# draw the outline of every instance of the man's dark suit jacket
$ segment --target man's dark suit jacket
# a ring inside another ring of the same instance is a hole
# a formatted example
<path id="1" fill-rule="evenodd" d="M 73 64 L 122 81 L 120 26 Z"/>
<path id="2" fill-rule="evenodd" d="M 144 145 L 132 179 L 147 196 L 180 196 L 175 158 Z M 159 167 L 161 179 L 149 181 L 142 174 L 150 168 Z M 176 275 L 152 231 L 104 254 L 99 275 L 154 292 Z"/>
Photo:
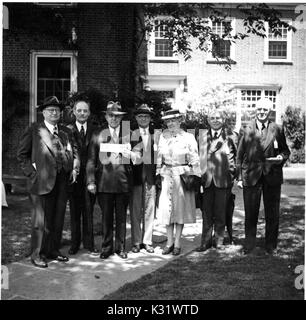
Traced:
<path id="1" fill-rule="evenodd" d="M 265 181 L 268 185 L 275 186 L 283 183 L 283 177 L 282 168 L 290 154 L 286 141 L 283 128 L 274 123 L 269 121 L 266 135 L 262 137 L 261 136 L 256 129 L 256 121 L 252 121 L 245 129 L 243 137 L 240 140 L 237 153 L 237 165 L 239 180 L 242 180 L 244 186 L 254 186 L 263 175 Z M 270 164 L 264 159 L 277 156 L 278 154 L 282 155 L 284 161 L 280 164 Z"/>
<path id="2" fill-rule="evenodd" d="M 156 167 L 156 151 L 154 151 L 154 132 L 153 128 L 149 128 L 150 137 L 148 138 L 147 149 L 146 153 L 144 147 L 142 140 L 139 129 L 133 130 L 131 137 L 131 141 L 132 149 L 141 154 L 141 158 L 139 162 L 138 160 L 134 166 L 133 164 L 133 180 L 134 186 L 138 185 L 142 185 L 145 180 L 149 185 L 155 185 Z"/>
<path id="3" fill-rule="evenodd" d="M 93 133 L 98 130 L 98 127 L 90 122 L 87 122 L 87 128 L 85 138 L 85 145 L 83 145 L 80 133 L 76 125 L 76 123 L 68 125 L 67 127 L 71 130 L 75 140 L 77 144 L 80 160 L 80 166 L 83 168 L 87 167 L 86 166 L 88 154 L 88 147 Z"/>
<path id="4" fill-rule="evenodd" d="M 202 178 L 203 185 L 206 189 L 211 185 L 212 180 L 217 188 L 228 188 L 232 187 L 235 174 L 236 170 L 235 165 L 235 159 L 236 149 L 235 145 L 233 141 L 226 133 L 224 129 L 222 129 L 221 134 L 218 139 L 214 140 L 211 135 L 211 130 L 208 130 L 207 137 L 207 169 L 204 174 Z"/>
<path id="5" fill-rule="evenodd" d="M 21 168 L 25 176 L 29 178 L 30 182 L 29 190 L 31 194 L 42 195 L 50 193 L 54 187 L 57 174 L 56 160 L 54 155 L 52 143 L 52 135 L 46 127 L 44 122 L 40 123 L 35 123 L 27 129 L 21 138 L 17 154 L 17 158 L 21 166 Z M 77 146 L 73 137 L 71 130 L 60 124 L 58 124 L 58 134 L 64 149 L 63 169 L 68 173 L 74 169 L 78 170 L 79 166 L 79 158 L 77 150 Z"/>
<path id="6" fill-rule="evenodd" d="M 87 180 L 87 185 L 91 183 L 95 183 L 97 187 L 97 192 L 114 193 L 121 193 L 130 192 L 133 184 L 132 178 L 132 168 L 130 163 L 130 159 L 125 158 L 120 154 L 119 156 L 120 160 L 120 164 L 113 164 L 109 162 L 111 154 L 110 152 L 100 152 L 100 143 L 114 143 L 108 126 L 104 126 L 93 134 L 89 147 L 88 160 L 86 168 Z M 130 143 L 130 131 L 127 136 L 122 137 L 122 124 L 120 127 L 119 140 L 118 144 L 126 143 Z"/>

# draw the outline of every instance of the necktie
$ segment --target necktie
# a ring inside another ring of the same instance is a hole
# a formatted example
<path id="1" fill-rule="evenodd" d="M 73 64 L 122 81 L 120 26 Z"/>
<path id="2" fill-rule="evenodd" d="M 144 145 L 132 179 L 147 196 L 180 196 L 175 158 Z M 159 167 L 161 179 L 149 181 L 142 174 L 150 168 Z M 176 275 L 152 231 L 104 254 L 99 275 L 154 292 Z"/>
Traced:
<path id="1" fill-rule="evenodd" d="M 117 132 L 116 134 L 116 130 L 114 130 L 113 133 L 113 139 L 115 143 L 117 143 L 118 137 Z"/>
<path id="2" fill-rule="evenodd" d="M 80 134 L 82 141 L 85 139 L 85 131 L 83 125 L 81 127 Z"/>
<path id="3" fill-rule="evenodd" d="M 144 145 L 145 149 L 147 149 L 148 137 L 146 129 L 142 129 L 142 138 Z"/>
<path id="4" fill-rule="evenodd" d="M 262 123 L 261 134 L 262 135 L 264 135 L 265 128 L 266 128 L 264 123 Z"/>
<path id="5" fill-rule="evenodd" d="M 59 136 L 58 135 L 58 130 L 57 126 L 54 126 L 53 131 L 53 135 Z"/>
<path id="6" fill-rule="evenodd" d="M 218 133 L 219 132 L 215 131 L 213 139 L 214 139 L 214 140 L 218 138 Z"/>

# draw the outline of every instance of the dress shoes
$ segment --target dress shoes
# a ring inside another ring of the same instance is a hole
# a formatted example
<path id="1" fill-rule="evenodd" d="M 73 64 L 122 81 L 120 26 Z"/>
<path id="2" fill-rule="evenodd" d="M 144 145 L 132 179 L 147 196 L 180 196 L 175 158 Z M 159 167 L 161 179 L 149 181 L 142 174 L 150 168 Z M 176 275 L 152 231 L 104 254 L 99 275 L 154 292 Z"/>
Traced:
<path id="1" fill-rule="evenodd" d="M 140 245 L 134 245 L 131 250 L 133 253 L 139 253 L 140 251 Z"/>
<path id="2" fill-rule="evenodd" d="M 112 254 L 109 252 L 101 252 L 100 257 L 102 259 L 106 259 Z"/>
<path id="3" fill-rule="evenodd" d="M 60 254 L 53 259 L 56 260 L 60 262 L 68 262 L 69 260 L 69 258 L 68 257 L 61 254 Z"/>
<path id="4" fill-rule="evenodd" d="M 70 259 L 66 256 L 61 254 L 62 253 L 58 253 L 56 254 L 52 254 L 49 256 L 48 257 L 49 259 L 56 260 L 60 262 L 68 262 L 69 260 Z"/>
<path id="5" fill-rule="evenodd" d="M 41 258 L 35 258 L 37 259 L 31 258 L 31 263 L 35 266 L 41 268 L 47 268 L 48 266 L 47 261 L 46 263 L 45 259 Z"/>
<path id="6" fill-rule="evenodd" d="M 92 248 L 88 249 L 88 254 L 97 254 L 100 252 L 95 248 Z"/>
<path id="7" fill-rule="evenodd" d="M 143 248 L 147 251 L 146 252 L 150 253 L 154 253 L 154 249 L 151 245 L 145 244 L 143 244 Z"/>
<path id="8" fill-rule="evenodd" d="M 180 255 L 181 251 L 181 248 L 179 247 L 174 247 L 172 254 L 176 256 L 179 255 Z"/>
<path id="9" fill-rule="evenodd" d="M 69 255 L 75 255 L 79 250 L 79 248 L 71 247 L 68 252 Z"/>
<path id="10" fill-rule="evenodd" d="M 162 252 L 163 255 L 170 254 L 174 249 L 174 244 L 170 245 L 172 246 L 168 246 L 164 247 L 163 251 Z"/>
<path id="11" fill-rule="evenodd" d="M 266 250 L 266 254 L 269 255 L 276 255 L 277 254 L 277 250 L 278 249 L 269 247 L 264 250 Z"/>
<path id="12" fill-rule="evenodd" d="M 123 259 L 127 259 L 127 257 L 128 257 L 126 252 L 122 250 L 123 251 L 117 251 L 116 253 L 119 257 Z"/>
<path id="13" fill-rule="evenodd" d="M 194 250 L 198 252 L 202 252 L 206 251 L 212 247 L 209 245 L 202 245 L 198 247 Z"/>

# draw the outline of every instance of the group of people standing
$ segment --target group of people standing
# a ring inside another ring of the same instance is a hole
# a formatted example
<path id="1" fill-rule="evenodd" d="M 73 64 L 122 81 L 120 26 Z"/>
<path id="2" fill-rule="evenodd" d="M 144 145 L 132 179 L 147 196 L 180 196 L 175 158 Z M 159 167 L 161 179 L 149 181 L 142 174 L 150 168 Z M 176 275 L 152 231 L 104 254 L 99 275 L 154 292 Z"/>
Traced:
<path id="1" fill-rule="evenodd" d="M 39 108 L 42 112 L 45 121 L 30 126 L 21 138 L 17 156 L 24 174 L 29 178 L 30 192 L 33 205 L 31 247 L 32 247 L 31 261 L 36 267 L 48 267 L 47 258 L 65 262 L 70 259 L 59 251 L 67 202 L 69 200 L 71 219 L 71 247 L 68 252 L 70 256 L 76 254 L 81 245 L 91 253 L 99 253 L 94 244 L 93 223 L 93 210 L 96 199 L 102 213 L 102 243 L 99 258 L 106 259 L 115 252 L 122 259 L 127 259 L 126 244 L 126 223 L 128 206 L 130 210 L 132 252 L 136 253 L 143 249 L 150 253 L 154 253 L 153 240 L 154 219 L 167 227 L 167 242 L 161 254 L 181 254 L 181 240 L 184 224 L 196 222 L 196 207 L 198 202 L 203 218 L 202 241 L 196 251 L 204 251 L 214 246 L 218 250 L 224 250 L 225 224 L 232 225 L 227 221 L 229 208 L 233 206 L 232 188 L 235 178 L 243 189 L 245 212 L 245 254 L 251 253 L 256 245 L 256 230 L 261 196 L 263 192 L 266 223 L 266 252 L 273 253 L 277 245 L 282 167 L 290 154 L 282 128 L 268 120 L 272 102 L 267 99 L 258 100 L 255 120 L 238 135 L 224 127 L 225 115 L 221 108 L 211 109 L 208 115 L 209 129 L 200 129 L 195 135 L 180 128 L 184 117 L 178 110 L 167 110 L 162 117 L 166 127 L 164 130 L 154 130 L 153 121 L 154 112 L 145 104 L 140 105 L 134 113 L 138 128 L 130 130 L 129 122 L 123 121 L 124 113 L 119 102 L 108 101 L 105 113 L 106 126 L 96 127 L 88 121 L 90 114 L 90 102 L 86 99 L 77 100 L 74 104 L 75 123 L 65 126 L 59 123 L 63 106 L 56 97 L 47 97 Z"/>

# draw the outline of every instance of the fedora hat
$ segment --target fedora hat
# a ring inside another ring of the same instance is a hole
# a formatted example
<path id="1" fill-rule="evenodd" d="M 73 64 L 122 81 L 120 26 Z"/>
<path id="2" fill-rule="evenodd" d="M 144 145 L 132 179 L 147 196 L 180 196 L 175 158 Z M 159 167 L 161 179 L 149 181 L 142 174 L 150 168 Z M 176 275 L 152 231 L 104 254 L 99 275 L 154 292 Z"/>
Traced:
<path id="1" fill-rule="evenodd" d="M 180 110 L 175 109 L 172 109 L 165 111 L 163 114 L 162 118 L 160 119 L 165 120 L 166 120 L 178 118 L 182 117 L 182 114 L 178 111 Z"/>
<path id="2" fill-rule="evenodd" d="M 120 102 L 117 102 L 109 101 L 107 105 L 106 111 L 103 112 L 107 114 L 109 114 L 110 113 L 116 115 L 124 115 L 128 113 L 122 111 L 121 105 Z"/>
<path id="3" fill-rule="evenodd" d="M 58 98 L 55 96 L 49 96 L 44 99 L 42 104 L 38 105 L 36 108 L 42 111 L 44 109 L 50 106 L 56 106 L 63 110 L 64 106 L 64 104 L 59 102 Z"/>
<path id="4" fill-rule="evenodd" d="M 134 111 L 134 115 L 143 114 L 155 115 L 155 114 L 147 104 L 142 104 Z"/>

